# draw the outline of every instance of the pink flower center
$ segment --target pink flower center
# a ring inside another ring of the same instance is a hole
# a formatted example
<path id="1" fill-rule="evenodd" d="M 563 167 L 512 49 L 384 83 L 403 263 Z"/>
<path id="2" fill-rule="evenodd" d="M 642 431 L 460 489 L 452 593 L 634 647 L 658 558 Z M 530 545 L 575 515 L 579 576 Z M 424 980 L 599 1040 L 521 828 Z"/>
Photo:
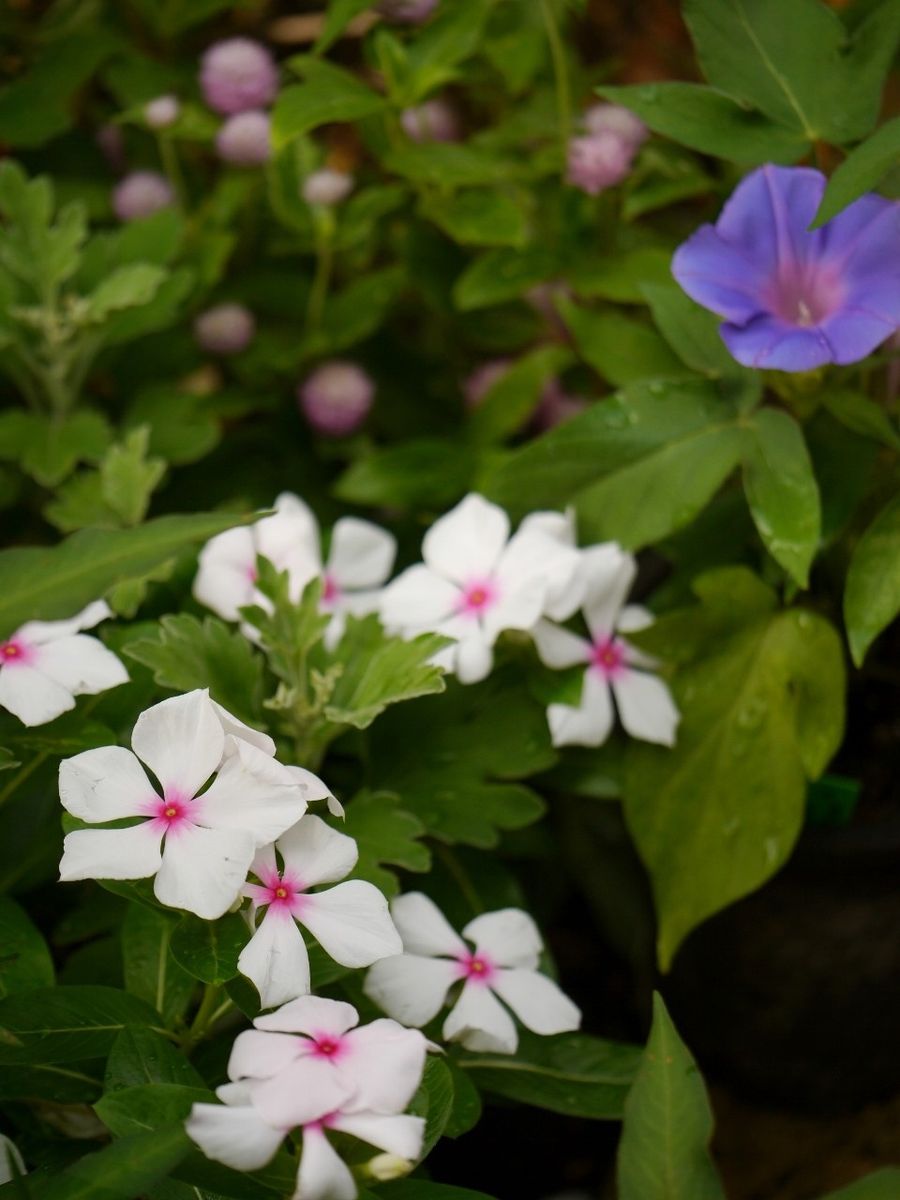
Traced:
<path id="1" fill-rule="evenodd" d="M 494 977 L 496 970 L 494 963 L 483 953 L 467 953 L 459 956 L 457 960 L 460 972 L 460 977 L 469 982 L 489 985 Z"/>
<path id="2" fill-rule="evenodd" d="M 32 648 L 26 645 L 19 638 L 12 638 L 0 644 L 0 666 L 13 665 L 23 665 L 29 662 L 32 657 Z"/>
<path id="3" fill-rule="evenodd" d="M 321 600 L 323 606 L 332 607 L 340 600 L 342 592 L 340 587 L 333 575 L 326 571 L 323 576 L 323 586 Z"/>
<path id="4" fill-rule="evenodd" d="M 781 269 L 773 285 L 770 301 L 773 312 L 788 323 L 805 329 L 820 324 L 839 308 L 844 299 L 844 291 L 837 273 L 821 265 L 790 264 Z"/>
<path id="5" fill-rule="evenodd" d="M 244 572 L 247 578 L 251 583 L 255 584 L 258 578 L 258 573 L 255 561 L 244 567 Z"/>
<path id="6" fill-rule="evenodd" d="M 610 637 L 598 639 L 594 644 L 591 651 L 590 662 L 591 667 L 608 679 L 616 678 L 622 674 L 626 661 L 625 644 L 619 639 Z"/>
<path id="7" fill-rule="evenodd" d="M 464 587 L 458 605 L 458 612 L 463 615 L 478 616 L 482 614 L 496 602 L 499 594 L 496 584 L 490 579 L 473 581 Z"/>
<path id="8" fill-rule="evenodd" d="M 187 825 L 193 824 L 192 815 L 197 816 L 196 812 L 192 813 L 191 797 L 167 789 L 164 798 L 155 796 L 147 802 L 144 811 L 151 820 L 155 832 L 170 835 L 177 833 Z"/>
<path id="9" fill-rule="evenodd" d="M 245 886 L 244 893 L 253 899 L 258 907 L 269 906 L 272 911 L 296 917 L 304 905 L 305 899 L 303 894 L 305 889 L 301 880 L 287 871 L 283 873 L 273 869 L 261 877 L 261 885 L 249 884 Z"/>
<path id="10" fill-rule="evenodd" d="M 310 1035 L 313 1043 L 313 1055 L 317 1057 L 326 1058 L 333 1061 L 342 1056 L 348 1048 L 344 1036 L 327 1033 L 317 1033 Z"/>

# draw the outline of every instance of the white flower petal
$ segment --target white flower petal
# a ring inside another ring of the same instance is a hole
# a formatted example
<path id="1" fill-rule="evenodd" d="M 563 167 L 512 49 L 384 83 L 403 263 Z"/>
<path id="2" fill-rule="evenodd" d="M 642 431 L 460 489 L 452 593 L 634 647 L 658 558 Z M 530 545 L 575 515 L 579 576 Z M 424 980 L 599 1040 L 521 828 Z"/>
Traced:
<path id="1" fill-rule="evenodd" d="M 591 548 L 584 552 L 583 567 L 586 583 L 586 592 L 583 609 L 588 626 L 594 639 L 609 637 L 617 627 L 620 611 L 633 584 L 637 569 L 635 559 L 612 542 Z"/>
<path id="2" fill-rule="evenodd" d="M 304 768 L 292 765 L 285 768 L 291 775 L 294 782 L 301 788 L 304 798 L 308 803 L 324 799 L 333 799 L 327 785 L 317 776 Z"/>
<path id="3" fill-rule="evenodd" d="M 332 959 L 344 966 L 354 968 L 368 966 L 376 960 L 402 952 L 402 943 L 390 916 L 386 899 L 374 885 L 360 880 L 353 880 L 314 894 L 306 894 L 299 920 L 312 934 Z"/>
<path id="4" fill-rule="evenodd" d="M 639 605 L 627 605 L 621 610 L 616 626 L 616 630 L 623 633 L 636 632 L 648 628 L 653 624 L 655 619 L 652 613 L 644 607 Z"/>
<path id="5" fill-rule="evenodd" d="M 161 855 L 160 848 L 161 836 L 150 828 L 150 822 L 142 822 L 135 826 L 119 829 L 78 830 L 68 834 L 64 841 L 64 851 L 60 866 L 60 880 L 65 882 L 83 879 L 138 879 L 150 877 L 159 870 Z"/>
<path id="6" fill-rule="evenodd" d="M 319 1127 L 312 1126 L 304 1131 L 300 1163 L 297 1178 L 297 1189 L 292 1200 L 356 1200 L 357 1188 L 350 1170 L 329 1143 L 323 1131 Z"/>
<path id="7" fill-rule="evenodd" d="M 426 1056 L 426 1040 L 418 1030 L 405 1029 L 394 1020 L 380 1018 L 352 1031 L 346 1036 L 347 1054 L 337 1060 L 336 1067 L 352 1091 L 354 1108 L 364 1108 L 379 1113 L 396 1113 L 406 1109 L 421 1081 Z"/>
<path id="8" fill-rule="evenodd" d="M 409 892 L 396 897 L 391 903 L 391 913 L 403 943 L 405 953 L 428 956 L 441 955 L 454 958 L 467 954 L 468 948 L 458 933 L 454 930 L 438 907 L 431 899 L 421 892 Z"/>
<path id="9" fill-rule="evenodd" d="M 228 737 L 249 743 L 269 756 L 274 757 L 276 750 L 275 742 L 270 736 L 247 725 L 210 698 L 210 704 L 218 717 L 226 736 L 226 755 L 234 750 L 233 741 L 228 741 Z"/>
<path id="10" fill-rule="evenodd" d="M 472 632 L 458 642 L 455 647 L 454 664 L 455 672 L 461 684 L 473 684 L 484 679 L 489 675 L 493 662 L 493 638 L 488 638 L 480 627 L 475 626 Z"/>
<path id="11" fill-rule="evenodd" d="M 132 748 L 137 755 L 152 771 L 167 793 L 189 798 L 193 797 L 214 772 L 222 759 L 225 747 L 225 736 L 222 726 L 205 690 L 197 690 L 164 700 L 144 712 L 138 717 L 132 736 Z"/>
<path id="12" fill-rule="evenodd" d="M 317 996 L 306 995 L 282 1006 L 275 1012 L 256 1017 L 254 1023 L 258 1029 L 303 1034 L 310 1036 L 315 1034 L 342 1035 L 357 1025 L 359 1018 L 356 1009 L 348 1003 Z"/>
<path id="13" fill-rule="evenodd" d="M 494 996 L 487 986 L 479 982 L 468 982 L 464 987 L 458 1001 L 445 1020 L 443 1027 L 443 1038 L 447 1041 L 457 1041 L 470 1050 L 515 1054 L 518 1044 L 518 1036 L 515 1025 L 510 1015 Z"/>
<path id="14" fill-rule="evenodd" d="M 94 823 L 100 823 L 145 814 L 147 802 L 157 799 L 156 794 L 139 761 L 131 751 L 123 747 L 111 746 L 88 750 L 62 761 L 59 768 L 59 792 L 62 805 L 69 812 L 80 819 Z"/>
<path id="15" fill-rule="evenodd" d="M 547 666 L 554 669 L 564 669 L 588 661 L 591 653 L 591 644 L 585 639 L 549 621 L 541 620 L 535 627 L 532 634 L 537 652 L 542 662 Z"/>
<path id="16" fill-rule="evenodd" d="M 354 590 L 380 587 L 390 575 L 396 554 L 396 541 L 391 533 L 370 522 L 347 516 L 336 523 L 333 530 L 327 569 L 341 589 Z"/>
<path id="17" fill-rule="evenodd" d="M 77 615 L 69 619 L 49 622 L 39 621 L 29 621 L 19 629 L 14 636 L 19 637 L 27 643 L 41 644 L 61 638 L 71 636 L 85 629 L 92 628 L 102 621 L 114 615 L 108 605 L 103 599 L 89 604 Z"/>
<path id="18" fill-rule="evenodd" d="M 287 492 L 278 497 L 274 514 L 261 520 L 254 525 L 253 530 L 257 553 L 271 562 L 280 571 L 288 570 L 291 599 L 298 600 L 306 583 L 322 572 L 318 524 L 312 512 L 302 500 Z"/>
<path id="19" fill-rule="evenodd" d="M 502 1000 L 507 1004 L 526 1027 L 537 1034 L 550 1035 L 576 1030 L 580 1027 L 581 1013 L 577 1007 L 550 978 L 535 971 L 520 969 L 500 969 L 491 982 L 491 987 Z"/>
<path id="20" fill-rule="evenodd" d="M 299 821 L 306 809 L 304 794 L 295 777 L 287 768 L 249 742 L 233 739 L 233 753 L 228 754 L 212 785 L 192 806 L 194 821 L 209 828 L 242 830 L 252 835 L 257 846 L 264 846 L 274 841 Z"/>
<path id="21" fill-rule="evenodd" d="M 524 533 L 532 533 L 537 532 L 547 537 L 553 538 L 564 545 L 572 547 L 576 546 L 576 536 L 574 510 L 569 509 L 564 512 L 552 511 L 548 510 L 535 512 L 527 515 L 520 524 L 517 532 Z"/>
<path id="22" fill-rule="evenodd" d="M 331 828 L 320 818 L 311 814 L 306 816 L 278 839 L 277 848 L 288 868 L 300 878 L 304 888 L 345 878 L 353 869 L 358 859 L 358 848 L 354 839 Z"/>
<path id="23" fill-rule="evenodd" d="M 37 669 L 74 695 L 88 694 L 93 695 L 127 682 L 130 677 L 121 661 L 97 639 L 83 634 L 77 634 L 48 642 L 36 649 L 34 663 Z"/>
<path id="24" fill-rule="evenodd" d="M 506 967 L 517 966 L 532 968 L 536 967 L 543 944 L 538 928 L 528 913 L 516 908 L 506 908 L 477 916 L 466 925 L 463 931 L 464 936 L 475 944 L 476 953 L 488 956 L 494 965 Z"/>
<path id="25" fill-rule="evenodd" d="M 413 1161 L 420 1155 L 423 1143 L 425 1123 L 424 1118 L 407 1115 L 383 1115 L 374 1112 L 338 1113 L 330 1123 L 330 1127 L 355 1137 L 364 1142 L 404 1159 Z"/>
<path id="26" fill-rule="evenodd" d="M 239 895 L 253 856 L 254 847 L 252 835 L 232 830 L 214 830 L 196 826 L 187 826 L 166 836 L 161 865 L 155 881 L 154 890 L 157 899 L 163 904 L 191 912 L 207 920 L 214 920 L 226 913 Z"/>
<path id="27" fill-rule="evenodd" d="M 252 1106 L 229 1107 L 222 1105 L 200 1103 L 194 1104 L 185 1126 L 189 1137 L 196 1143 L 207 1157 L 238 1170 L 247 1171 L 259 1169 L 271 1160 L 284 1138 L 285 1132 L 267 1125 Z"/>
<path id="28" fill-rule="evenodd" d="M 580 745 L 595 747 L 606 741 L 612 728 L 613 720 L 612 700 L 608 683 L 599 672 L 588 670 L 585 674 L 580 705 L 576 707 L 562 704 L 551 704 L 547 711 L 553 746 Z"/>
<path id="29" fill-rule="evenodd" d="M 203 548 L 199 557 L 199 568 L 193 584 L 193 594 L 196 600 L 226 620 L 235 621 L 239 618 L 239 609 L 252 603 L 255 583 L 256 552 L 253 534 L 247 526 L 225 531 L 210 540 Z"/>
<path id="30" fill-rule="evenodd" d="M 234 1081 L 249 1079 L 270 1078 L 304 1053 L 303 1040 L 288 1034 L 272 1032 L 263 1032 L 257 1029 L 249 1029 L 240 1033 L 233 1044 L 227 1068 L 228 1077 Z"/>
<path id="31" fill-rule="evenodd" d="M 402 954 L 384 958 L 374 964 L 367 973 L 364 988 L 365 994 L 385 1012 L 405 1025 L 419 1027 L 428 1023 L 443 1007 L 448 990 L 461 976 L 456 963 L 447 959 L 425 957 L 414 954 Z"/>
<path id="32" fill-rule="evenodd" d="M 477 494 L 469 494 L 453 509 L 434 523 L 423 538 L 422 555 L 425 563 L 433 571 L 459 585 L 491 575 L 497 565 L 509 537 L 509 519 L 504 510 Z"/>
<path id="33" fill-rule="evenodd" d="M 496 569 L 500 598 L 497 608 L 509 609 L 504 628 L 530 629 L 545 611 L 559 618 L 566 617 L 574 611 L 584 591 L 577 576 L 582 562 L 581 552 L 536 530 L 518 531 L 510 541 Z"/>
<path id="34" fill-rule="evenodd" d="M 388 628 L 419 631 L 431 629 L 455 613 L 461 601 L 461 593 L 459 588 L 423 564 L 417 564 L 405 570 L 384 589 L 380 598 L 380 612 L 382 620 Z"/>
<path id="35" fill-rule="evenodd" d="M 47 723 L 76 706 L 71 692 L 36 669 L 24 664 L 16 663 L 0 667 L 0 706 L 13 714 L 25 725 L 31 727 Z"/>
<path id="36" fill-rule="evenodd" d="M 259 926 L 246 946 L 242 950 L 238 960 L 238 970 L 253 982 L 258 990 L 263 1008 L 271 1008 L 308 993 L 310 989 L 310 976 L 308 954 L 301 934 L 293 918 L 288 912 L 270 907 L 266 911 Z"/>
<path id="37" fill-rule="evenodd" d="M 297 1127 L 322 1118 L 352 1101 L 354 1089 L 340 1076 L 328 1056 L 307 1055 L 297 1059 L 269 1078 L 254 1082 L 252 1092 L 254 1105 L 264 1119 L 273 1125 Z"/>
<path id="38" fill-rule="evenodd" d="M 657 677 L 642 671 L 627 670 L 612 682 L 616 703 L 623 726 L 632 737 L 658 744 L 669 746 L 674 744 L 680 715 L 665 683 Z"/>

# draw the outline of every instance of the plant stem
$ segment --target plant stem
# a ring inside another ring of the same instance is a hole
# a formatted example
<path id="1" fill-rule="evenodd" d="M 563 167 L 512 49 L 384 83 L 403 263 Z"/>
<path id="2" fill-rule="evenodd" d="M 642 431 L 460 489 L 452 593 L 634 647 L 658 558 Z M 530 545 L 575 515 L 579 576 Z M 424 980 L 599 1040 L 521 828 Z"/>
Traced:
<path id="1" fill-rule="evenodd" d="M 481 914 L 484 910 L 484 906 L 478 893 L 456 855 L 448 847 L 438 843 L 435 848 L 437 854 L 453 877 L 475 914 Z"/>
<path id="2" fill-rule="evenodd" d="M 28 764 L 21 768 L 15 776 L 0 792 L 0 807 L 2 807 L 15 792 L 49 756 L 49 752 L 41 751 Z"/>
<path id="3" fill-rule="evenodd" d="M 550 0 L 541 0 L 541 9 L 546 29 L 554 70 L 561 145 L 564 157 L 571 130 L 571 103 L 568 72 L 564 47 L 552 8 Z"/>
<path id="4" fill-rule="evenodd" d="M 307 323 L 313 328 L 318 328 L 321 322 L 325 302 L 329 289 L 333 265 L 333 229 L 317 224 L 316 237 L 316 268 L 310 292 L 307 309 Z"/>
<path id="5" fill-rule="evenodd" d="M 164 135 L 158 135 L 156 139 L 160 158 L 163 168 L 180 204 L 184 206 L 186 198 L 186 190 L 183 176 L 174 143 L 171 138 Z"/>
<path id="6" fill-rule="evenodd" d="M 202 999 L 194 1018 L 190 1026 L 182 1039 L 182 1048 L 187 1052 L 203 1039 L 207 1031 L 219 1014 L 218 1009 L 222 988 L 218 985 L 212 984 L 205 984 Z"/>

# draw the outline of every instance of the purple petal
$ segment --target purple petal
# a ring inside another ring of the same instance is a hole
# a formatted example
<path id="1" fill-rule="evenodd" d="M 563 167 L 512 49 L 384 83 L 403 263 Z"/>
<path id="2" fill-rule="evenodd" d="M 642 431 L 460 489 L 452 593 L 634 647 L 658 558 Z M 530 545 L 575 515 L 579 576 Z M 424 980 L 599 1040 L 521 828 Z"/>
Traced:
<path id="1" fill-rule="evenodd" d="M 799 328 L 769 314 L 763 314 L 742 326 L 727 323 L 720 327 L 720 333 L 733 357 L 744 366 L 795 372 L 811 370 L 833 360 L 833 355 L 829 341 L 819 327 Z"/>
<path id="2" fill-rule="evenodd" d="M 789 168 L 767 165 L 753 172 L 742 181 L 724 207 L 715 228 L 721 237 L 769 272 L 816 257 L 822 238 L 821 231 L 808 232 L 826 185 L 824 175 L 810 168 Z"/>
<path id="3" fill-rule="evenodd" d="M 865 358 L 897 329 L 898 320 L 865 307 L 859 308 L 848 305 L 822 323 L 819 328 L 832 348 L 832 361 L 839 364 L 848 364 Z M 895 308 L 900 309 L 900 300 L 895 300 Z"/>
<path id="4" fill-rule="evenodd" d="M 759 264 L 723 240 L 711 225 L 704 225 L 679 247 L 672 260 L 671 273 L 686 293 L 703 306 L 735 323 L 743 323 L 759 313 L 764 306 L 761 298 L 767 279 Z"/>

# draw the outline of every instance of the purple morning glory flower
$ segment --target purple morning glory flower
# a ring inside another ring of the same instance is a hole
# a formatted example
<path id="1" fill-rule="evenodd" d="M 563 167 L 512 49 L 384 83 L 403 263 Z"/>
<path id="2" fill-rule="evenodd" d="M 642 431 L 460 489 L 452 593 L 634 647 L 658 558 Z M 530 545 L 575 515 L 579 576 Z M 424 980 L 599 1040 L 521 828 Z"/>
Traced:
<path id="1" fill-rule="evenodd" d="M 809 370 L 830 362 L 845 364 L 863 359 L 900 326 L 900 205 L 873 194 L 861 197 L 820 228 L 808 231 L 826 187 L 826 178 L 815 169 L 765 166 L 745 177 L 726 204 L 715 226 L 703 225 L 675 253 L 671 272 L 691 298 L 726 319 L 719 332 L 735 360 L 746 366 L 797 372 Z"/>

